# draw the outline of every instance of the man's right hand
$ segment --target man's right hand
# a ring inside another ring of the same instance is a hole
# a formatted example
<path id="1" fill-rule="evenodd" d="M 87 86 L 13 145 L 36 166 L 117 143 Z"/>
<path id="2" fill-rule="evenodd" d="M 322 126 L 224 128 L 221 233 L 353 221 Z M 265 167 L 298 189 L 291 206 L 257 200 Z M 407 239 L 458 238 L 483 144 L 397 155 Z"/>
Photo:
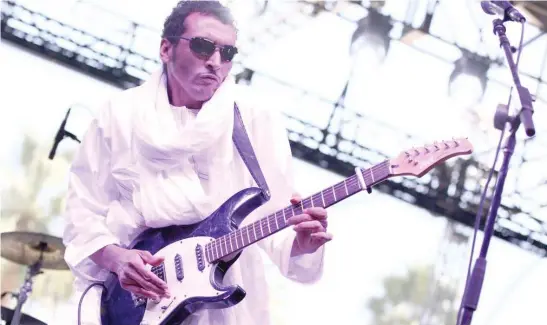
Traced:
<path id="1" fill-rule="evenodd" d="M 122 288 L 133 293 L 138 296 L 149 298 L 156 300 L 162 297 L 170 297 L 167 284 L 146 268 L 146 264 L 157 266 L 163 262 L 163 258 L 154 256 L 147 251 L 135 250 L 130 250 L 113 245 L 109 245 L 104 247 L 91 256 L 92 260 L 99 265 L 117 274 L 120 284 Z"/>

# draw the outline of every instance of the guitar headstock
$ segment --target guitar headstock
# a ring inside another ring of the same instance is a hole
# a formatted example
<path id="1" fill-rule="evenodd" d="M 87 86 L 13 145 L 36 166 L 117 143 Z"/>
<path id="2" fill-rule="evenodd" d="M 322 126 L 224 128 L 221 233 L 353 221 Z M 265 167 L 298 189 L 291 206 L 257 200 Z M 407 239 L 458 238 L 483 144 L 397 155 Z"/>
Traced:
<path id="1" fill-rule="evenodd" d="M 391 159 L 392 175 L 409 175 L 421 177 L 431 170 L 435 166 L 453 157 L 470 154 L 473 150 L 472 144 L 465 138 L 459 138 L 435 143 L 433 144 L 411 149 L 400 153 L 396 158 Z"/>

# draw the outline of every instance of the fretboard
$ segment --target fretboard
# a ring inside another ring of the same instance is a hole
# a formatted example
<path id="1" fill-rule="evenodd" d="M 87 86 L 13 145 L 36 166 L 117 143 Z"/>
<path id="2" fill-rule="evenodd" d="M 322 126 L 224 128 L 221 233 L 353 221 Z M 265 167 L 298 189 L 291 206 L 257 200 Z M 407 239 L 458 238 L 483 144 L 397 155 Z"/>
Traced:
<path id="1" fill-rule="evenodd" d="M 315 207 L 327 208 L 365 189 L 362 186 L 357 175 L 353 175 L 338 183 L 315 194 L 302 200 L 299 204 L 289 206 L 270 215 L 240 228 L 226 235 L 222 236 L 207 244 L 205 248 L 205 254 L 208 261 L 213 262 L 240 250 L 285 228 L 288 226 L 288 219 L 293 216 L 302 214 L 304 209 Z M 389 177 L 389 161 L 387 160 L 368 169 L 361 170 L 364 182 L 368 188 L 383 181 Z"/>

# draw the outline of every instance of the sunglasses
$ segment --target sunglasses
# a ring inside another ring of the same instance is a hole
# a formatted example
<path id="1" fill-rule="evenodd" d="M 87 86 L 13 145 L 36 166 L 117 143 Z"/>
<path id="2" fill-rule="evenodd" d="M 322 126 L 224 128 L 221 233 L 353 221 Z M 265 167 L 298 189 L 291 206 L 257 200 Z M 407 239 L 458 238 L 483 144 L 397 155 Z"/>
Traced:
<path id="1" fill-rule="evenodd" d="M 192 51 L 197 55 L 204 58 L 208 58 L 212 56 L 218 47 L 222 62 L 228 62 L 232 61 L 234 57 L 238 52 L 237 47 L 229 45 L 217 45 L 212 41 L 202 37 L 184 38 L 186 37 L 177 37 L 177 38 L 189 41 L 189 46 Z"/>

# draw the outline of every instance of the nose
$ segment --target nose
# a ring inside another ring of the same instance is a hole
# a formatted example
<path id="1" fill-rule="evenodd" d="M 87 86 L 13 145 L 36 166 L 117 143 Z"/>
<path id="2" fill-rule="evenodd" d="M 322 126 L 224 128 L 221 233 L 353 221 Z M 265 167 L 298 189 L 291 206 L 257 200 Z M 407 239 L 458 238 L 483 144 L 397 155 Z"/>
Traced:
<path id="1" fill-rule="evenodd" d="M 209 70 L 216 71 L 220 69 L 222 62 L 220 52 L 218 49 L 215 49 L 215 52 L 210 56 L 206 62 L 206 66 Z"/>

